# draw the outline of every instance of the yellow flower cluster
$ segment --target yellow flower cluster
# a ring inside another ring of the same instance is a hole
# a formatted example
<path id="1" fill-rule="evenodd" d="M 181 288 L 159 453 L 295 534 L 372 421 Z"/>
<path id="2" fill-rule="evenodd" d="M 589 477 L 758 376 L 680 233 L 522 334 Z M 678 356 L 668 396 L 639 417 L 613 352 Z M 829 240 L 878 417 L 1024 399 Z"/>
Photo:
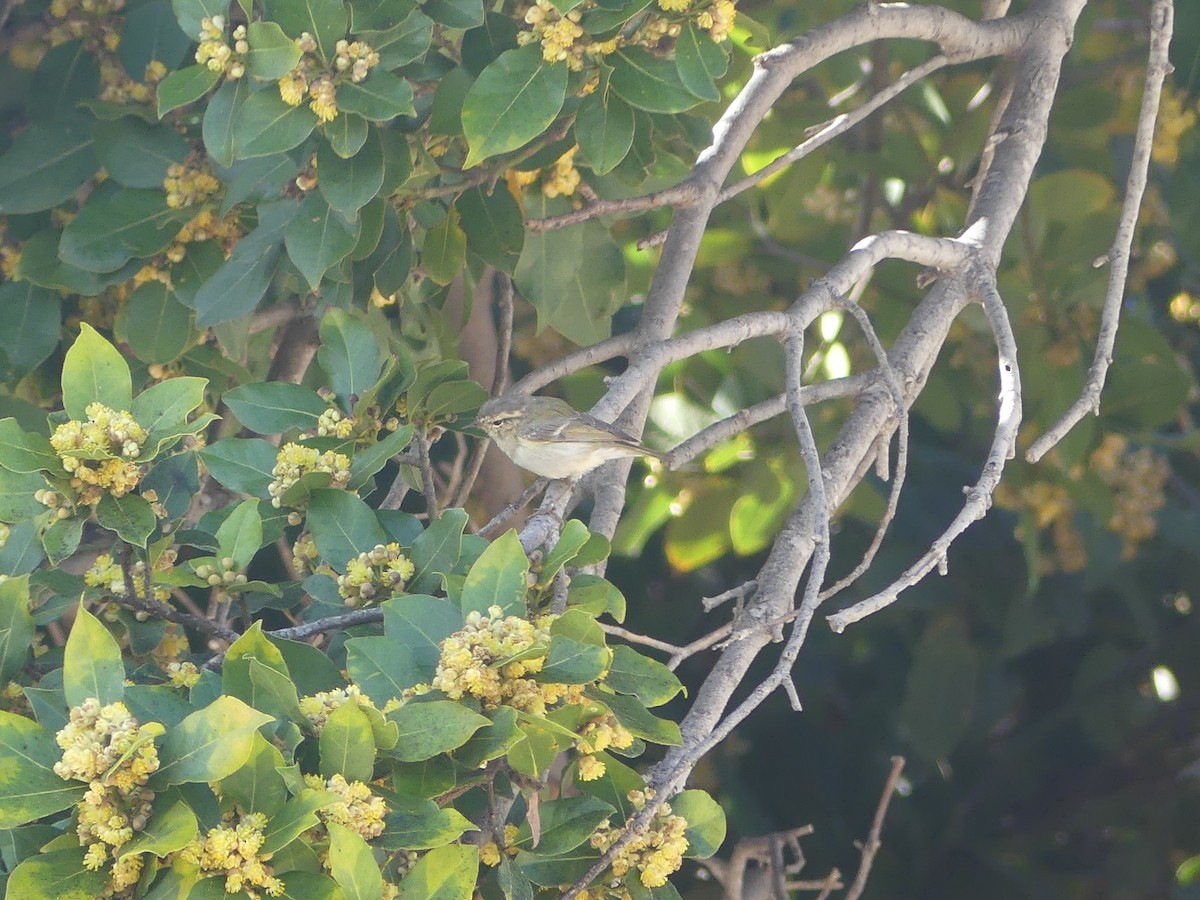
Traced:
<path id="1" fill-rule="evenodd" d="M 657 4 L 663 11 L 670 12 L 686 12 L 692 3 L 692 0 L 657 0 Z"/>
<path id="2" fill-rule="evenodd" d="M 1127 439 L 1121 435 L 1109 434 L 1090 458 L 1091 466 L 1114 492 L 1115 508 L 1107 526 L 1123 539 L 1122 558 L 1129 559 L 1136 555 L 1137 545 L 1153 537 L 1156 531 L 1155 513 L 1165 504 L 1164 488 L 1170 473 L 1168 462 L 1147 448 L 1130 451 Z"/>
<path id="3" fill-rule="evenodd" d="M 237 564 L 232 557 L 224 557 L 218 561 L 218 565 L 201 564 L 195 568 L 196 575 L 207 582 L 210 587 L 228 587 L 244 585 L 248 583 L 247 576 L 238 572 Z"/>
<path id="4" fill-rule="evenodd" d="M 255 900 L 259 898 L 258 888 L 270 896 L 281 896 L 286 886 L 266 863 L 268 858 L 259 853 L 265 838 L 264 834 L 268 819 L 264 813 L 248 813 L 230 817 L 229 822 L 209 829 L 204 836 L 196 839 L 180 852 L 181 858 L 198 866 L 204 875 L 225 875 L 225 893 L 234 894 L 242 892 Z"/>
<path id="5" fill-rule="evenodd" d="M 639 872 L 642 885 L 649 888 L 661 887 L 667 883 L 668 876 L 679 869 L 689 844 L 684 833 L 688 824 L 684 818 L 672 814 L 669 804 L 663 804 L 648 825 L 618 851 L 612 863 L 613 875 L 622 880 L 630 870 L 636 868 Z M 606 821 L 597 828 L 589 840 L 592 847 L 604 852 L 624 833 L 624 828 L 616 828 Z M 630 791 L 628 796 L 635 809 L 641 810 L 653 795 L 653 791 Z"/>
<path id="6" fill-rule="evenodd" d="M 736 19 L 736 5 L 735 0 L 714 0 L 709 9 L 702 12 L 696 17 L 696 22 L 699 27 L 708 31 L 712 40 L 716 43 L 720 43 L 727 39 L 731 32 Z"/>
<path id="7" fill-rule="evenodd" d="M 366 42 L 339 40 L 336 45 L 332 71 L 324 71 L 314 54 L 318 46 L 310 33 L 304 32 L 296 42 L 304 56 L 299 64 L 279 79 L 280 97 L 289 105 L 298 106 L 307 95 L 310 99 L 309 107 L 318 117 L 321 122 L 329 122 L 336 118 L 338 111 L 336 99 L 338 83 L 347 79 L 353 83 L 361 83 L 379 62 L 380 56 Z"/>
<path id="8" fill-rule="evenodd" d="M 355 685 L 350 685 L 344 689 L 336 689 L 303 697 L 299 701 L 300 711 L 308 720 L 315 734 L 320 735 L 330 715 L 346 702 L 353 701 L 362 707 L 376 708 L 374 702 Z"/>
<path id="9" fill-rule="evenodd" d="M 275 479 L 268 485 L 268 492 L 272 498 L 272 504 L 276 509 L 281 506 L 281 497 L 306 474 L 313 472 L 324 472 L 331 476 L 330 488 L 344 488 L 350 480 L 350 460 L 346 455 L 330 451 L 323 452 L 294 443 L 288 443 L 279 451 L 272 473 Z"/>
<path id="10" fill-rule="evenodd" d="M 306 531 L 300 535 L 294 543 L 292 549 L 293 556 L 292 561 L 297 573 L 300 577 L 315 573 L 318 569 L 317 561 L 320 555 L 311 533 Z"/>
<path id="11" fill-rule="evenodd" d="M 86 586 L 104 589 L 109 595 L 125 598 L 128 594 L 124 572 L 118 563 L 113 560 L 110 554 L 105 553 L 97 556 L 92 565 L 83 575 Z M 130 576 L 137 597 L 144 600 L 146 596 L 145 562 L 140 560 L 131 565 Z M 165 586 L 157 585 L 153 587 L 153 597 L 160 602 L 164 602 L 171 596 L 169 591 Z"/>
<path id="12" fill-rule="evenodd" d="M 339 592 L 348 607 L 355 608 L 369 605 L 378 600 L 391 598 L 402 590 L 406 581 L 413 576 L 415 568 L 410 559 L 402 553 L 399 543 L 392 542 L 386 545 L 376 545 L 371 551 L 361 553 L 346 564 L 346 573 L 337 578 Z"/>
<path id="13" fill-rule="evenodd" d="M 381 835 L 385 827 L 384 820 L 389 811 L 384 799 L 373 795 L 369 786 L 361 781 L 348 782 L 341 774 L 335 774 L 326 782 L 318 775 L 305 775 L 304 780 L 309 787 L 330 792 L 339 798 L 335 803 L 318 810 L 318 816 L 327 822 L 331 821 L 354 831 L 368 841 Z"/>
<path id="14" fill-rule="evenodd" d="M 132 857 L 122 862 L 116 861 L 120 848 L 133 838 L 134 833 L 144 828 L 152 811 L 153 792 L 143 789 L 149 778 L 160 767 L 154 740 L 166 731 L 160 723 L 152 722 L 140 726 L 122 702 L 116 702 L 102 707 L 96 698 L 90 698 L 71 710 L 67 725 L 56 734 L 56 741 L 64 754 L 52 769 L 62 778 L 87 782 L 90 787 L 77 807 L 77 834 L 81 844 L 88 847 L 84 863 L 90 870 L 100 869 L 111 857 L 114 861 L 111 873 L 113 890 L 122 890 L 137 881 L 141 867 L 140 857 Z"/>
<path id="15" fill-rule="evenodd" d="M 119 44 L 122 19 L 119 14 L 124 8 L 126 0 L 52 0 L 47 10 L 54 21 L 45 37 L 51 46 L 58 46 L 71 40 L 83 40 L 88 49 L 94 52 L 114 51 Z"/>
<path id="16" fill-rule="evenodd" d="M 585 724 L 575 742 L 575 746 L 581 755 L 578 762 L 578 773 L 580 781 L 589 781 L 597 779 L 603 775 L 606 767 L 603 762 L 594 755 L 609 748 L 624 749 L 630 747 L 634 741 L 634 736 L 618 722 L 610 711 Z"/>
<path id="17" fill-rule="evenodd" d="M 490 840 L 480 845 L 479 852 L 481 862 L 491 868 L 500 864 L 502 851 L 505 855 L 513 857 L 519 850 L 513 845 L 519 832 L 519 827 L 512 823 L 504 825 L 502 844 L 498 844 L 495 840 Z"/>
<path id="18" fill-rule="evenodd" d="M 577 7 L 564 15 L 548 0 L 538 0 L 525 14 L 524 20 L 532 30 L 518 34 L 518 42 L 522 45 L 538 42 L 542 45 L 544 61 L 551 63 L 565 61 L 572 70 L 576 71 L 582 68 L 584 45 L 576 46 L 576 42 L 585 35 L 580 23 L 583 12 Z"/>
<path id="19" fill-rule="evenodd" d="M 1179 146 L 1181 137 L 1195 127 L 1197 120 L 1197 112 L 1195 107 L 1189 107 L 1185 105 L 1188 98 L 1186 90 L 1169 90 L 1164 90 L 1161 98 L 1155 134 L 1152 146 L 1152 158 L 1155 162 L 1172 167 L 1177 164 L 1179 157 Z"/>
<path id="20" fill-rule="evenodd" d="M 141 471 L 136 462 L 148 433 L 133 418 L 128 411 L 115 411 L 95 401 L 86 408 L 87 421 L 70 420 L 58 426 L 50 439 L 52 446 L 61 459 L 64 470 L 71 475 L 71 486 L 79 492 L 79 502 L 94 506 L 106 492 L 116 498 L 122 497 L 136 487 L 141 477 Z"/>
<path id="21" fill-rule="evenodd" d="M 165 670 L 172 687 L 190 689 L 198 683 L 201 673 L 194 663 L 183 661 L 178 661 L 167 663 Z"/>
<path id="22" fill-rule="evenodd" d="M 358 421 L 353 417 L 347 416 L 338 409 L 331 407 L 323 412 L 318 418 L 316 429 L 317 436 L 324 437 L 334 437 L 342 439 L 350 438 Z"/>
<path id="23" fill-rule="evenodd" d="M 504 615 L 500 606 L 492 606 L 485 617 L 477 611 L 469 612 L 463 629 L 449 636 L 443 641 L 438 665 L 430 686 L 455 700 L 468 696 L 481 700 L 486 708 L 495 708 L 503 704 L 542 716 L 549 706 L 564 700 L 568 703 L 583 702 L 582 686 L 536 682 L 523 676 L 537 673 L 542 669 L 549 642 L 549 627 L 553 617 L 546 617 L 536 625 L 523 618 Z"/>
<path id="24" fill-rule="evenodd" d="M 172 208 L 179 208 L 200 203 L 212 196 L 220 189 L 221 183 L 206 165 L 171 164 L 167 170 L 167 176 L 162 185 L 167 194 L 167 205 Z"/>
<path id="25" fill-rule="evenodd" d="M 549 198 L 572 195 L 579 186 L 581 179 L 580 174 L 574 163 L 574 157 L 579 148 L 575 146 L 562 155 L 549 169 L 545 174 L 542 186 L 542 193 Z"/>
<path id="26" fill-rule="evenodd" d="M 195 61 L 213 71 L 222 73 L 229 79 L 238 79 L 245 74 L 244 56 L 251 49 L 246 39 L 247 35 L 246 25 L 238 25 L 232 33 L 233 45 L 226 44 L 224 33 L 226 23 L 223 15 L 202 18 L 198 48 L 195 54 Z"/>

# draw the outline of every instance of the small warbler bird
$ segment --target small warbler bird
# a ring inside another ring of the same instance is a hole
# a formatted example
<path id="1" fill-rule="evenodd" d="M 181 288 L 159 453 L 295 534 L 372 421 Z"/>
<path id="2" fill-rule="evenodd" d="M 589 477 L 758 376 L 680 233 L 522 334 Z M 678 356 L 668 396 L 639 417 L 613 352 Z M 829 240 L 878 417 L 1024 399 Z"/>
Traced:
<path id="1" fill-rule="evenodd" d="M 610 460 L 643 456 L 663 460 L 663 454 L 648 448 L 632 437 L 609 424 L 577 411 L 564 401 L 551 397 L 511 394 L 492 399 L 481 407 L 477 416 L 477 424 L 515 464 L 538 475 L 553 479 L 576 478 Z"/>

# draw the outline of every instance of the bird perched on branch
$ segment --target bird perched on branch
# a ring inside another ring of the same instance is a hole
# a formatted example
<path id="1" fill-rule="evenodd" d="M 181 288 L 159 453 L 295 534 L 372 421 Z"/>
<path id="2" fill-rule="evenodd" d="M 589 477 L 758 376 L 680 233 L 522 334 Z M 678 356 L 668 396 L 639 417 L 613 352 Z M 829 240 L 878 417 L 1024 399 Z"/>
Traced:
<path id="1" fill-rule="evenodd" d="M 555 398 L 518 394 L 508 394 L 490 400 L 481 407 L 477 416 L 477 424 L 515 464 L 538 475 L 552 479 L 575 478 L 610 460 L 644 456 L 662 461 L 664 455 L 643 445 L 637 440 L 608 423 L 577 411 L 564 401 Z"/>

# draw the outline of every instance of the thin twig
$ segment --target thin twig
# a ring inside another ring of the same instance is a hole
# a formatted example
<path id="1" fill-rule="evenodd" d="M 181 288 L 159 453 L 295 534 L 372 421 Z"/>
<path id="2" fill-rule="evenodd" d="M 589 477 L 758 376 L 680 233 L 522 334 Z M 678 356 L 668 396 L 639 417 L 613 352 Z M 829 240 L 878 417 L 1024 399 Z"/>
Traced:
<path id="1" fill-rule="evenodd" d="M 645 195 L 621 199 L 600 200 L 568 213 L 539 219 L 525 220 L 528 232 L 536 234 L 588 221 L 603 216 L 641 212 L 666 207 L 680 208 L 690 205 L 699 198 L 700 193 L 696 183 L 686 180 L 673 187 Z"/>
<path id="2" fill-rule="evenodd" d="M 864 889 L 875 857 L 881 847 L 881 832 L 890 802 L 895 793 L 905 762 L 904 757 L 896 756 L 891 759 L 892 766 L 879 801 L 868 837 L 861 847 L 860 865 L 853 882 L 848 890 L 844 900 L 858 900 Z"/>
<path id="3" fill-rule="evenodd" d="M 316 620 L 298 625 L 266 632 L 267 636 L 291 640 L 302 640 L 307 637 L 337 629 L 347 628 L 358 625 L 383 621 L 383 610 L 375 607 L 349 612 Z"/>
<path id="4" fill-rule="evenodd" d="M 500 531 L 514 515 L 526 506 L 549 482 L 544 478 L 538 478 L 527 487 L 518 498 L 495 515 L 491 520 L 475 532 L 484 537 L 490 537 Z"/>
<path id="5" fill-rule="evenodd" d="M 625 640 L 634 643 L 673 654 L 681 652 L 685 649 L 679 646 L 631 631 L 622 627 L 601 622 L 600 627 L 605 633 Z"/>
<path id="6" fill-rule="evenodd" d="M 112 600 L 119 605 L 136 612 L 144 612 L 161 619 L 194 628 L 210 637 L 226 641 L 236 640 L 240 635 L 234 630 L 218 624 L 204 617 L 180 612 L 154 598 L 152 592 L 145 597 L 138 596 L 133 575 L 133 548 L 125 543 L 119 553 L 120 562 L 125 588 L 125 596 L 110 595 Z"/>
<path id="7" fill-rule="evenodd" d="M 1156 121 L 1164 80 L 1171 70 L 1168 53 L 1173 27 L 1173 0 L 1154 0 L 1151 12 L 1151 28 L 1149 57 L 1131 162 L 1121 214 L 1112 246 L 1104 258 L 1111 266 L 1095 353 L 1082 391 L 1074 403 L 1052 427 L 1036 440 L 1025 455 L 1029 462 L 1036 463 L 1088 414 L 1099 415 L 1100 397 L 1113 354 L 1135 229 L 1147 181 Z"/>
<path id="8" fill-rule="evenodd" d="M 438 504 L 432 464 L 430 458 L 430 442 L 427 427 L 422 424 L 417 427 L 415 434 L 415 442 L 417 446 L 419 468 L 421 473 L 427 513 L 430 521 L 436 520 L 438 513 Z"/>

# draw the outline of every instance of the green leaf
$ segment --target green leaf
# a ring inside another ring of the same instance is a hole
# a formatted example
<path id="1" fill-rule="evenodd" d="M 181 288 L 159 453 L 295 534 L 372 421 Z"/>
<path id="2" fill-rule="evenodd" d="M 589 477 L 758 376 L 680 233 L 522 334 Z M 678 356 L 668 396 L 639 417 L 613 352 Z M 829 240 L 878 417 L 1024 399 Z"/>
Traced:
<path id="1" fill-rule="evenodd" d="M 185 57 L 194 37 L 181 31 L 169 0 L 154 0 L 126 9 L 121 41 L 116 51 L 127 72 L 137 80 L 141 80 L 148 64 L 154 60 L 160 61 L 169 69 L 175 69 Z"/>
<path id="2" fill-rule="evenodd" d="M 24 860 L 12 872 L 8 878 L 6 896 L 26 900 L 92 900 L 101 895 L 111 879 L 107 871 L 90 869 L 83 864 L 84 849 L 79 847 L 48 851 Z"/>
<path id="3" fill-rule="evenodd" d="M 462 109 L 462 125 L 470 147 L 464 166 L 470 168 L 491 157 L 517 149 L 542 134 L 557 116 L 563 105 L 568 71 L 565 63 L 548 64 L 543 60 L 540 46 L 532 44 L 519 49 L 506 51 L 483 71 L 468 91 Z"/>
<path id="4" fill-rule="evenodd" d="M 0 283 L 0 306 L 5 316 L 5 328 L 0 330 L 0 348 L 7 359 L 10 371 L 18 378 L 40 365 L 58 345 L 61 326 L 61 300 L 57 292 L 26 281 Z"/>
<path id="5" fill-rule="evenodd" d="M 630 47 L 618 51 L 607 59 L 614 66 L 610 75 L 610 84 L 613 91 L 633 107 L 652 113 L 676 113 L 686 111 L 699 103 L 700 99 L 685 87 L 674 62 L 659 57 L 640 47 Z"/>
<path id="6" fill-rule="evenodd" d="M 417 0 L 356 0 L 351 7 L 351 31 L 359 35 L 365 31 L 385 30 L 396 26 L 417 8 Z M 372 47 L 377 49 L 374 41 L 368 41 Z"/>
<path id="7" fill-rule="evenodd" d="M 308 523 L 318 550 L 337 570 L 342 571 L 348 561 L 378 545 L 388 543 L 387 534 L 380 525 L 373 510 L 355 495 L 345 491 L 333 489 L 319 489 L 313 491 L 308 510 Z"/>
<path id="8" fill-rule="evenodd" d="M 63 231 L 59 252 L 64 262 L 90 272 L 106 273 L 116 271 L 136 256 L 150 256 L 162 251 L 172 242 L 179 227 L 189 214 L 167 205 L 166 195 L 160 190 L 122 189 L 115 184 L 105 184 L 91 194 L 83 208 Z"/>
<path id="9" fill-rule="evenodd" d="M 517 711 L 510 706 L 502 705 L 487 714 L 492 725 L 481 729 L 467 742 L 453 753 L 455 760 L 468 769 L 474 769 L 482 767 L 484 763 L 503 755 L 512 747 L 523 739 L 524 735 L 517 725 Z"/>
<path id="10" fill-rule="evenodd" d="M 232 150 L 234 159 L 244 159 L 281 153 L 300 145 L 311 133 L 317 123 L 317 115 L 306 105 L 290 106 L 280 96 L 277 90 L 266 88 L 249 96 L 235 112 L 232 124 Z"/>
<path id="11" fill-rule="evenodd" d="M 716 102 L 721 98 L 714 82 L 725 73 L 728 65 L 727 52 L 710 38 L 708 34 L 691 23 L 685 23 L 676 41 L 675 48 L 675 62 L 680 81 L 687 90 L 700 99 Z"/>
<path id="12" fill-rule="evenodd" d="M 272 817 L 282 809 L 288 797 L 284 781 L 278 770 L 286 764 L 280 750 L 256 732 L 250 757 L 241 768 L 220 782 L 220 792 L 222 797 L 237 803 L 248 812 L 260 812 Z"/>
<path id="13" fill-rule="evenodd" d="M 528 821 L 522 823 L 511 845 L 535 853 L 541 856 L 557 856 L 573 850 L 588 840 L 596 828 L 616 811 L 612 806 L 594 797 L 583 796 L 563 798 L 541 803 L 539 814 L 540 824 L 539 839 L 534 846 L 531 826 Z"/>
<path id="14" fill-rule="evenodd" d="M 369 129 L 367 121 L 361 116 L 344 112 L 331 121 L 323 125 L 323 132 L 335 154 L 343 159 L 348 159 L 356 154 L 367 140 Z"/>
<path id="15" fill-rule="evenodd" d="M 227 14 L 229 6 L 227 0 L 172 0 L 171 4 L 179 26 L 183 33 L 193 40 L 200 35 L 202 19 Z"/>
<path id="16" fill-rule="evenodd" d="M 368 484 L 371 477 L 383 468 L 387 461 L 404 450 L 411 442 L 414 428 L 411 424 L 400 427 L 368 447 L 358 450 L 352 459 L 351 478 L 347 488 L 355 492 Z"/>
<path id="17" fill-rule="evenodd" d="M 412 652 L 394 637 L 368 636 L 353 638 L 346 641 L 347 669 L 353 682 L 381 708 L 390 700 L 402 698 L 404 691 L 423 680 L 421 671 L 414 662 Z"/>
<path id="18" fill-rule="evenodd" d="M 424 0 L 422 11 L 435 22 L 453 29 L 467 29 L 481 25 L 484 20 L 484 5 L 482 0 Z"/>
<path id="19" fill-rule="evenodd" d="M 588 696 L 607 705 L 620 723 L 635 736 L 654 743 L 671 746 L 677 746 L 682 743 L 679 726 L 674 722 L 653 716 L 636 697 L 611 694 L 597 690 L 588 689 Z"/>
<path id="20" fill-rule="evenodd" d="M 172 127 L 148 123 L 136 118 L 126 117 L 111 121 L 97 123 L 93 131 L 96 155 L 113 180 L 128 187 L 162 190 L 169 166 L 183 162 L 189 151 L 188 141 Z"/>
<path id="21" fill-rule="evenodd" d="M 471 900 L 480 865 L 478 851 L 475 847 L 455 844 L 432 849 L 421 858 L 405 877 L 401 885 L 400 900 Z"/>
<path id="22" fill-rule="evenodd" d="M 33 496 L 36 492 L 47 487 L 47 481 L 38 473 L 15 473 L 0 467 L 0 522 L 13 524 L 30 519 L 44 512 L 46 508 Z"/>
<path id="23" fill-rule="evenodd" d="M 328 407 L 325 401 L 312 389 L 288 382 L 273 381 L 239 385 L 223 395 L 222 400 L 245 427 L 261 434 L 277 434 L 294 428 L 310 430 L 316 427 L 318 419 Z"/>
<path id="24" fill-rule="evenodd" d="M 262 855 L 275 853 L 309 830 L 317 826 L 320 821 L 316 815 L 316 811 L 336 802 L 336 797 L 326 791 L 304 788 L 287 802 L 279 813 L 273 816 L 265 832 L 265 839 L 260 851 Z"/>
<path id="25" fill-rule="evenodd" d="M 182 425 L 190 413 L 203 403 L 207 379 L 193 376 L 184 376 L 170 379 L 151 386 L 133 400 L 131 412 L 135 419 L 152 434 Z"/>
<path id="26" fill-rule="evenodd" d="M 169 73 L 156 87 L 157 113 L 160 118 L 172 111 L 200 99 L 217 84 L 221 76 L 220 72 L 211 70 L 205 65 L 194 65 Z"/>
<path id="27" fill-rule="evenodd" d="M 246 72 L 252 76 L 264 80 L 277 80 L 296 66 L 301 59 L 302 51 L 296 43 L 284 33 L 283 29 L 275 22 L 252 22 L 247 25 L 247 39 L 250 49 L 245 55 Z"/>
<path id="28" fill-rule="evenodd" d="M 315 40 L 322 58 L 328 63 L 332 63 L 335 44 L 347 34 L 348 18 L 344 4 L 339 0 L 270 0 L 267 4 L 268 18 L 278 23 L 291 38 L 299 38 L 304 31 L 310 33 Z"/>
<path id="29" fill-rule="evenodd" d="M 378 194 L 383 183 L 384 173 L 384 162 L 382 148 L 377 133 L 372 133 L 367 139 L 362 149 L 348 159 L 344 159 L 327 144 L 322 143 L 317 150 L 317 167 L 320 174 L 319 187 L 330 207 L 338 211 L 348 220 L 357 216 L 361 208 Z"/>
<path id="30" fill-rule="evenodd" d="M 57 472 L 61 471 L 61 462 L 45 436 L 23 430 L 15 418 L 0 419 L 0 467 L 16 473 L 30 473 L 42 470 Z"/>
<path id="31" fill-rule="evenodd" d="M 237 698 L 222 695 L 206 707 L 190 715 L 167 733 L 159 753 L 161 765 L 152 782 L 162 786 L 185 783 L 218 781 L 231 775 L 244 765 L 253 748 L 255 733 L 259 727 L 272 721 L 273 717 L 255 710 Z"/>
<path id="32" fill-rule="evenodd" d="M 158 281 L 148 281 L 136 289 L 123 306 L 121 318 L 125 339 L 135 356 L 146 363 L 170 363 L 196 342 L 193 312 L 181 303 L 169 286 Z"/>
<path id="33" fill-rule="evenodd" d="M 685 818 L 688 824 L 685 833 L 689 845 L 685 857 L 695 859 L 707 859 L 717 852 L 724 841 L 726 833 L 726 819 L 721 806 L 704 790 L 686 790 L 671 799 L 672 814 Z"/>
<path id="34" fill-rule="evenodd" d="M 228 167 L 235 161 L 234 143 L 234 130 L 241 106 L 247 101 L 251 92 L 251 80 L 243 78 L 223 83 L 205 107 L 202 122 L 202 138 L 209 156 L 221 166 Z"/>
<path id="35" fill-rule="evenodd" d="M 384 832 L 372 842 L 375 846 L 389 850 L 422 850 L 444 846 L 458 839 L 464 832 L 479 830 L 472 822 L 452 807 L 439 808 L 433 801 L 411 803 L 401 808 L 395 808 L 386 816 Z"/>
<path id="36" fill-rule="evenodd" d="M 325 273 L 349 254 L 354 248 L 361 223 L 357 221 L 352 224 L 330 206 L 319 193 L 310 193 L 305 199 L 298 214 L 291 220 L 284 234 L 284 238 L 289 257 L 307 281 L 312 291 L 317 289 Z"/>
<path id="37" fill-rule="evenodd" d="M 410 591 L 434 591 L 440 584 L 438 576 L 450 572 L 458 561 L 461 551 L 463 532 L 468 520 L 467 513 L 461 509 L 448 509 L 415 540 L 412 547 L 411 558 L 415 566 L 415 573 L 410 585 Z"/>
<path id="38" fill-rule="evenodd" d="M 429 680 L 433 674 L 440 656 L 440 643 L 452 633 L 463 627 L 463 617 L 459 609 L 448 599 L 421 595 L 404 595 L 387 601 L 381 605 L 384 612 L 385 634 L 408 649 L 421 673 L 421 680 Z"/>
<path id="39" fill-rule="evenodd" d="M 325 780 L 339 773 L 348 781 L 370 781 L 375 757 L 375 745 L 369 720 L 357 703 L 344 703 L 330 714 L 319 738 L 320 760 L 320 774 Z"/>
<path id="40" fill-rule="evenodd" d="M 257 500 L 247 500 L 237 505 L 216 531 L 220 557 L 231 557 L 237 569 L 243 569 L 247 567 L 263 543 L 263 528 Z"/>
<path id="41" fill-rule="evenodd" d="M 86 49 L 83 41 L 71 41 L 49 48 L 42 58 L 27 89 L 26 100 L 27 113 L 32 121 L 48 123 L 60 117 L 73 114 L 80 101 L 95 96 L 100 82 L 100 72 L 94 55 Z"/>
<path id="42" fill-rule="evenodd" d="M 682 683 L 664 664 L 642 655 L 628 646 L 620 645 L 613 648 L 613 658 L 604 681 L 606 685 L 619 693 L 633 695 L 647 707 L 659 706 L 669 701 L 683 689 Z"/>
<path id="43" fill-rule="evenodd" d="M 269 205 L 259 204 L 259 226 L 238 243 L 228 261 L 199 288 L 194 299 L 198 326 L 205 327 L 239 318 L 253 310 L 264 295 L 275 273 L 275 265 L 281 250 L 281 244 L 286 226 L 300 209 L 294 201 L 284 200 Z"/>
<path id="44" fill-rule="evenodd" d="M 61 759 L 62 751 L 57 745 L 53 734 L 33 721 L 11 713 L 0 711 L 0 750 L 4 763 L 0 768 L 0 828 L 13 828 L 70 807 L 81 798 L 87 785 L 66 781 L 53 772 L 53 765 Z"/>
<path id="45" fill-rule="evenodd" d="M 77 707 L 87 699 L 96 698 L 102 706 L 121 700 L 124 692 L 125 672 L 118 643 L 105 626 L 81 605 L 65 646 L 63 666 L 63 685 L 67 706 Z"/>
<path id="46" fill-rule="evenodd" d="M 591 536 L 585 524 L 577 519 L 570 519 L 563 527 L 558 541 L 550 552 L 545 556 L 538 574 L 538 584 L 547 585 L 562 568 L 573 559 L 588 542 Z"/>
<path id="47" fill-rule="evenodd" d="M 426 232 L 421 252 L 422 265 L 426 273 L 434 282 L 444 285 L 449 284 L 460 272 L 466 261 L 466 234 L 459 225 L 459 215 L 456 209 L 452 206 L 443 220 Z"/>
<path id="48" fill-rule="evenodd" d="M 29 583 L 26 577 L 8 578 L 0 584 L 0 679 L 7 683 L 23 667 L 30 651 L 35 630 L 35 626 L 29 605 Z"/>
<path id="49" fill-rule="evenodd" d="M 604 86 L 585 98 L 579 108 L 574 125 L 574 134 L 583 159 L 596 175 L 608 174 L 626 157 L 632 145 L 635 131 L 635 112 L 610 90 L 606 81 Z"/>
<path id="50" fill-rule="evenodd" d="M 510 17 L 489 10 L 482 25 L 469 31 L 463 35 L 461 51 L 462 66 L 476 78 L 484 68 L 496 59 L 504 52 L 518 47 L 519 25 Z"/>
<path id="51" fill-rule="evenodd" d="M 437 700 L 428 702 L 409 703 L 388 715 L 388 719 L 396 724 L 399 730 L 399 739 L 391 755 L 403 762 L 418 762 L 462 746 L 476 730 L 490 724 L 489 720 L 459 703 L 447 700 Z"/>
<path id="52" fill-rule="evenodd" d="M 510 529 L 494 541 L 473 564 L 467 574 L 461 598 L 461 606 L 464 614 L 474 611 L 487 615 L 490 606 L 499 606 L 505 615 L 524 616 L 526 611 L 525 596 L 528 586 L 526 579 L 529 569 L 529 563 L 515 531 Z"/>
<path id="53" fill-rule="evenodd" d="M 382 874 L 366 841 L 355 831 L 329 820 L 325 825 L 330 837 L 328 864 L 330 873 L 341 888 L 345 900 L 375 900 L 382 895 L 383 883 Z"/>
<path id="54" fill-rule="evenodd" d="M 127 494 L 121 498 L 105 493 L 96 507 L 97 522 L 103 527 L 118 534 L 125 541 L 138 547 L 145 548 L 149 537 L 157 526 L 157 518 L 148 501 L 136 494 Z"/>
<path id="55" fill-rule="evenodd" d="M 184 801 L 176 801 L 164 811 L 155 813 L 143 829 L 130 841 L 120 847 L 120 859 L 142 853 L 151 853 L 160 858 L 182 849 L 199 834 L 199 826 L 196 816 Z"/>
<path id="56" fill-rule="evenodd" d="M 267 486 L 274 478 L 272 473 L 278 450 L 262 439 L 225 438 L 201 450 L 200 457 L 211 475 L 221 484 L 229 489 L 262 497 L 266 496 Z"/>
<path id="57" fill-rule="evenodd" d="M 579 642 L 560 634 L 554 634 L 551 639 L 550 644 L 542 670 L 535 676 L 537 680 L 547 683 L 584 684 L 597 680 L 604 671 L 611 653 L 606 648 Z"/>
<path id="58" fill-rule="evenodd" d="M 100 165 L 94 151 L 90 121 L 80 116 L 63 117 L 47 125 L 33 124 L 18 134 L 0 160 L 0 212 L 8 214 L 31 213 L 52 208 L 69 199 L 96 174 Z"/>
<path id="59" fill-rule="evenodd" d="M 358 115 L 372 122 L 386 122 L 398 116 L 415 116 L 414 97 L 412 88 L 406 80 L 395 74 L 376 68 L 366 80 L 360 83 L 346 82 L 337 87 L 337 102 L 339 111 Z"/>
<path id="60" fill-rule="evenodd" d="M 519 259 L 525 238 L 524 218 L 518 203 L 506 186 L 498 185 L 489 195 L 481 188 L 473 188 L 461 194 L 455 205 L 460 217 L 459 222 L 466 235 L 467 247 L 486 262 L 511 275 Z"/>
<path id="61" fill-rule="evenodd" d="M 608 336 L 612 317 L 627 295 L 624 258 L 607 229 L 595 222 L 527 235 L 514 276 L 518 291 L 537 308 L 539 329 L 549 326 L 576 343 L 587 345 Z M 526 213 L 532 217 L 542 215 L 535 199 L 527 200 Z"/>

